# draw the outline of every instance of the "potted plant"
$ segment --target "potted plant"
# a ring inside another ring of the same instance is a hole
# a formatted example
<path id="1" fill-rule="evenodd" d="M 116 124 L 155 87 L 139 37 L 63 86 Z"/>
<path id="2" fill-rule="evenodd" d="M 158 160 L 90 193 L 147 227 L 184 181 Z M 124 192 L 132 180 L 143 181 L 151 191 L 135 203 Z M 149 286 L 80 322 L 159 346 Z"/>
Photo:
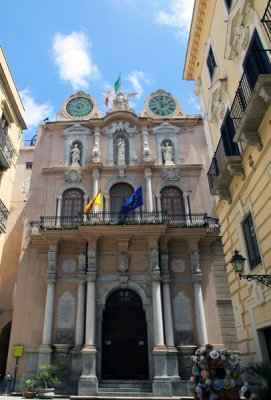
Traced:
<path id="1" fill-rule="evenodd" d="M 36 391 L 35 389 L 37 385 L 37 382 L 35 380 L 31 379 L 26 379 L 28 380 L 25 380 L 26 389 L 23 393 L 23 396 L 26 398 L 34 398 L 36 395 Z"/>
<path id="2" fill-rule="evenodd" d="M 61 381 L 57 375 L 58 370 L 59 372 L 59 367 L 56 366 L 52 364 L 46 364 L 38 366 L 38 372 L 37 370 L 36 377 L 38 382 L 37 393 L 37 397 L 42 398 L 53 398 L 55 389 L 54 386 L 61 383 Z"/>

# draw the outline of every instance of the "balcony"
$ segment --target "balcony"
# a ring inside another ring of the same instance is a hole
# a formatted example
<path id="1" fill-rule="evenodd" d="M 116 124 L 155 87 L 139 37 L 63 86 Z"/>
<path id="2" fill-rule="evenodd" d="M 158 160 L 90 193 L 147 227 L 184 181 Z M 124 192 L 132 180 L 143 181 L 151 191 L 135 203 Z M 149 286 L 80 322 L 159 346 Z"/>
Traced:
<path id="1" fill-rule="evenodd" d="M 7 222 L 8 217 L 9 213 L 9 212 L 2 201 L 0 199 L 0 233 L 2 233 L 6 232 Z"/>
<path id="2" fill-rule="evenodd" d="M 42 216 L 39 221 L 34 221 L 30 222 L 29 234 L 32 236 L 39 235 L 43 232 L 48 231 L 63 231 L 79 230 L 83 227 L 95 227 L 99 226 L 116 227 L 124 226 L 163 225 L 170 229 L 179 228 L 203 228 L 209 232 L 219 233 L 219 224 L 217 218 L 209 217 L 205 214 L 170 214 L 164 211 L 148 211 L 146 212 L 136 212 L 128 214 L 124 214 L 109 212 L 93 212 L 86 216 L 81 215 L 73 217 Z"/>
<path id="3" fill-rule="evenodd" d="M 261 21 L 262 23 L 269 40 L 271 43 L 271 2 L 270 0 L 267 6 L 263 17 Z"/>
<path id="4" fill-rule="evenodd" d="M 12 162 L 16 152 L 14 147 L 9 137 L 4 131 L 3 129 L 0 129 L 0 170 L 5 170 L 9 168 L 10 168 Z"/>
<path id="5" fill-rule="evenodd" d="M 234 176 L 240 176 L 243 180 L 245 176 L 242 164 L 242 159 L 237 145 L 232 142 L 232 146 L 225 147 L 222 138 L 221 138 L 218 145 L 214 155 L 207 175 L 211 194 L 218 195 L 221 200 L 226 200 L 231 204 L 231 197 L 229 187 L 232 181 Z"/>
<path id="6" fill-rule="evenodd" d="M 239 83 L 230 113 L 232 119 L 235 127 L 236 132 L 234 138 L 234 142 L 244 142 L 248 145 L 253 146 L 257 146 L 260 151 L 262 148 L 262 143 L 258 133 L 258 128 L 271 102 L 271 73 L 264 74 L 256 73 L 253 78 L 247 74 L 245 70 Z"/>

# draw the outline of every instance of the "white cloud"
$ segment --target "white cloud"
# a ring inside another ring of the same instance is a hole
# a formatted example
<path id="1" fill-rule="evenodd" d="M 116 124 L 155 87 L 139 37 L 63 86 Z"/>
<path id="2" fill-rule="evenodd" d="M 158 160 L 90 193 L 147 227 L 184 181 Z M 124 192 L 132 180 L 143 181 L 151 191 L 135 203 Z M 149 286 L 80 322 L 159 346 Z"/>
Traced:
<path id="1" fill-rule="evenodd" d="M 96 80 L 100 78 L 100 71 L 97 65 L 93 63 L 89 50 L 91 45 L 86 35 L 82 32 L 73 32 L 68 35 L 63 35 L 59 33 L 54 36 L 53 43 L 53 50 L 54 60 L 59 69 L 61 79 L 70 83 L 75 91 L 80 89 L 88 88 L 89 84 L 88 80 Z"/>
<path id="2" fill-rule="evenodd" d="M 135 70 L 129 75 L 127 79 L 133 86 L 134 91 L 138 93 L 137 96 L 137 98 L 141 98 L 143 91 L 142 83 L 145 83 L 149 85 L 153 82 L 152 81 L 151 76 L 142 71 L 139 71 Z"/>
<path id="3" fill-rule="evenodd" d="M 190 96 L 189 101 L 190 104 L 194 106 L 192 107 L 194 107 L 196 111 L 201 111 L 200 105 L 199 105 L 197 97 L 193 96 Z"/>
<path id="4" fill-rule="evenodd" d="M 37 104 L 34 99 L 31 95 L 29 89 L 23 89 L 20 93 L 21 98 L 25 109 L 25 118 L 26 124 L 29 129 L 31 129 L 31 127 L 35 127 L 46 118 L 49 117 L 53 110 L 53 108 L 48 102 L 44 104 Z"/>
<path id="5" fill-rule="evenodd" d="M 190 0 L 168 0 L 168 4 L 169 6 L 168 11 L 163 10 L 159 11 L 156 15 L 156 22 L 161 25 L 167 25 L 177 29 L 181 37 L 187 37 L 189 32 L 190 26 L 193 10 L 194 1 Z"/>

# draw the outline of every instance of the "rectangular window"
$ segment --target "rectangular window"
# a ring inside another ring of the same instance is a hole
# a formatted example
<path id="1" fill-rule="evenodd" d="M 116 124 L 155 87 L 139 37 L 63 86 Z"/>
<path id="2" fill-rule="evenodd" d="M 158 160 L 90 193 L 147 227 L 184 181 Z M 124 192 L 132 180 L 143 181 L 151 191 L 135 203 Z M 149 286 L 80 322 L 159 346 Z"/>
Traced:
<path id="1" fill-rule="evenodd" d="M 255 268 L 257 265 L 261 263 L 261 259 L 257 239 L 253 222 L 251 214 L 248 214 L 243 223 L 243 228 L 245 239 L 249 261 L 251 269 Z"/>
<path id="2" fill-rule="evenodd" d="M 26 169 L 32 169 L 32 166 L 33 162 L 26 162 Z"/>
<path id="3" fill-rule="evenodd" d="M 232 0 L 224 0 L 227 8 L 228 10 L 229 12 L 232 4 Z"/>
<path id="4" fill-rule="evenodd" d="M 210 46 L 207 58 L 207 65 L 209 72 L 210 77 L 211 81 L 214 73 L 214 71 L 217 65 L 216 64 L 213 51 L 211 46 Z"/>

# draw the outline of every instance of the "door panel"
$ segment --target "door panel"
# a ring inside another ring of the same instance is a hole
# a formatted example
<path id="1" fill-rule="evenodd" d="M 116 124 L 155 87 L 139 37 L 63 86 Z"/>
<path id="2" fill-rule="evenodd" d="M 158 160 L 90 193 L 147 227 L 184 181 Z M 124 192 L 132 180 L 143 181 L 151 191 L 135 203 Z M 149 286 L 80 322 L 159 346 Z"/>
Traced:
<path id="1" fill-rule="evenodd" d="M 147 334 L 147 327 L 145 317 L 145 312 L 141 305 L 132 305 L 128 303 L 120 305 L 116 307 L 108 306 L 104 312 L 103 319 L 102 359 L 102 379 L 148 379 L 148 357 Z"/>

